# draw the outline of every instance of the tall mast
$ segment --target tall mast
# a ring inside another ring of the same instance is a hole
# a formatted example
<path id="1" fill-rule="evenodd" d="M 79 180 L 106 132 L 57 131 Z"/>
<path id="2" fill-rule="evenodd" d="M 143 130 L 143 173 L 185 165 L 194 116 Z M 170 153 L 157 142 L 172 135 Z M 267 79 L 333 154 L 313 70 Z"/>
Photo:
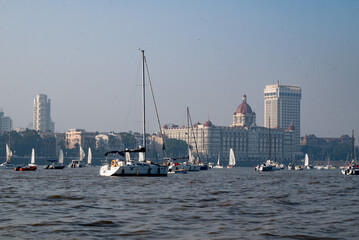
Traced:
<path id="1" fill-rule="evenodd" d="M 11 119 L 10 121 L 9 136 L 9 144 L 8 151 L 6 151 L 6 162 L 10 162 L 11 156 L 13 154 L 9 152 L 11 152 Z"/>
<path id="2" fill-rule="evenodd" d="M 146 133 L 145 110 L 145 59 L 144 50 L 141 50 L 142 54 L 142 66 L 143 64 L 142 73 L 142 88 L 143 106 L 143 146 L 146 150 Z M 144 161 L 145 159 L 145 151 L 144 153 Z"/>
<path id="3" fill-rule="evenodd" d="M 354 134 L 354 130 L 352 130 L 352 161 L 355 162 L 355 141 Z"/>
<path id="4" fill-rule="evenodd" d="M 192 134 L 195 145 L 197 156 L 197 165 L 199 162 L 199 154 L 197 142 L 195 136 L 194 130 L 191 118 L 189 110 L 189 107 L 187 107 L 187 111 L 189 123 L 191 127 Z M 198 135 L 198 127 L 197 129 L 197 137 Z"/>
<path id="5" fill-rule="evenodd" d="M 187 136 L 188 148 L 189 146 L 189 138 L 190 140 L 189 133 L 189 127 L 190 129 L 189 124 L 189 108 L 187 107 L 186 115 L 187 117 Z"/>
<path id="6" fill-rule="evenodd" d="M 271 160 L 271 143 L 270 128 L 270 118 L 269 116 L 269 121 L 268 136 L 268 140 L 269 144 L 268 142 L 269 148 L 269 160 Z"/>

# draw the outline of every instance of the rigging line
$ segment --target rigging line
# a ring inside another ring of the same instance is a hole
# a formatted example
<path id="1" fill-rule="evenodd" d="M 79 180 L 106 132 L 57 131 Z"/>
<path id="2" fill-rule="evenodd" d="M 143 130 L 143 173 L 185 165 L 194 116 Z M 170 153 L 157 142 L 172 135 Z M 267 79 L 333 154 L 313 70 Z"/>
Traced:
<path id="1" fill-rule="evenodd" d="M 125 124 L 125 127 L 127 130 L 129 117 L 132 111 L 130 110 L 134 109 L 133 106 L 134 104 L 136 107 L 136 103 L 134 103 L 134 99 L 138 99 L 136 98 L 135 97 L 136 93 L 136 89 L 137 85 L 135 84 L 134 84 L 132 89 L 132 93 L 130 99 L 129 107 L 127 113 Z M 139 74 L 141 66 L 141 61 L 139 60 L 137 67 L 136 76 L 134 78 L 136 82 L 139 77 Z M 133 110 L 134 119 L 136 119 L 136 115 L 137 113 Z M 135 121 L 133 121 L 133 127 L 135 130 L 136 126 Z"/>
<path id="2" fill-rule="evenodd" d="M 167 152 L 165 146 L 164 139 L 163 135 L 160 121 L 159 116 L 159 115 L 155 98 L 152 86 L 152 84 L 151 80 L 147 63 L 146 57 L 143 59 L 145 60 L 145 64 L 147 72 L 149 82 L 152 95 L 153 100 L 156 113 L 158 125 L 159 127 L 160 133 L 163 143 L 163 149 L 165 153 L 165 158 L 167 158 Z"/>
<path id="3" fill-rule="evenodd" d="M 199 163 L 199 157 L 200 159 L 199 154 L 198 148 L 197 146 L 197 142 L 195 137 L 194 130 L 190 114 L 189 107 L 187 107 L 188 118 L 189 118 L 192 131 L 192 134 L 194 139 L 196 150 L 198 161 Z"/>

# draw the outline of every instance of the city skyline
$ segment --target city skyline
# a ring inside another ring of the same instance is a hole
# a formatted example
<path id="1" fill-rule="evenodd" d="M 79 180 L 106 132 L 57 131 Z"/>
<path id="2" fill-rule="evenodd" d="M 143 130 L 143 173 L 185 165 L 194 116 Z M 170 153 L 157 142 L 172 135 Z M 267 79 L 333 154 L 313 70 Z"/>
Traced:
<path id="1" fill-rule="evenodd" d="M 139 48 L 145 49 L 160 116 L 162 123 L 186 123 L 185 109 L 189 105 L 193 121 L 205 122 L 209 118 L 214 125 L 229 126 L 232 122 L 232 114 L 241 102 L 245 93 L 250 100 L 250 105 L 257 115 L 257 125 L 264 126 L 264 107 L 263 88 L 278 81 L 282 84 L 300 86 L 302 90 L 301 111 L 301 136 L 312 134 L 322 137 L 337 137 L 343 134 L 350 134 L 353 128 L 357 137 L 359 132 L 359 113 L 356 106 L 359 87 L 359 70 L 356 66 L 359 61 L 359 1 L 201 1 L 196 2 L 136 1 L 127 2 L 83 1 L 70 2 L 24 1 L 1 1 L 0 14 L 0 28 L 1 72 L 0 107 L 13 121 L 14 127 L 27 127 L 32 119 L 32 99 L 39 93 L 47 94 L 51 99 L 52 119 L 56 124 L 56 132 L 64 132 L 72 128 L 83 128 L 89 131 L 141 131 L 141 109 L 135 110 L 141 100 L 139 87 L 141 74 Z M 158 131 L 155 115 L 151 113 L 148 119 L 149 131 Z M 149 114 L 153 108 L 149 103 Z"/>

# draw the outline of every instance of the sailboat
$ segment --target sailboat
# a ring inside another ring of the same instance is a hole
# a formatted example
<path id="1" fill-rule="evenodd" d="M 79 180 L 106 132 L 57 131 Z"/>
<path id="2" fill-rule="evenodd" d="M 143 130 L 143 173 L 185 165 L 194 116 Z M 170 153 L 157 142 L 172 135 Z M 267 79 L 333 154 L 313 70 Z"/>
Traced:
<path id="1" fill-rule="evenodd" d="M 0 164 L 0 169 L 12 169 L 16 166 L 10 163 L 10 161 L 12 156 L 12 152 L 10 148 L 11 138 L 11 128 L 10 126 L 9 137 L 9 144 L 10 145 L 6 144 L 6 161 L 4 163 Z"/>
<path id="2" fill-rule="evenodd" d="M 67 166 L 63 165 L 64 159 L 64 155 L 62 149 L 60 149 L 58 163 L 57 160 L 49 160 L 47 161 L 52 163 L 49 164 L 44 166 L 44 169 L 63 169 Z"/>
<path id="3" fill-rule="evenodd" d="M 233 150 L 234 149 L 230 148 L 229 160 L 229 164 L 228 164 L 227 168 L 233 168 L 235 166 L 236 162 Z"/>
<path id="4" fill-rule="evenodd" d="M 304 164 L 304 168 L 305 167 L 308 169 L 313 169 L 313 166 L 309 164 L 309 158 L 308 154 L 305 154 Z"/>
<path id="5" fill-rule="evenodd" d="M 327 165 L 323 167 L 325 168 L 323 169 L 335 169 L 335 167 L 330 164 L 330 157 L 328 154 L 327 161 Z"/>
<path id="6" fill-rule="evenodd" d="M 141 50 L 142 54 L 142 89 L 143 111 L 143 145 L 138 147 L 137 149 L 118 151 L 113 151 L 105 153 L 106 159 L 104 165 L 100 169 L 99 174 L 102 176 L 167 176 L 168 172 L 168 165 L 161 165 L 150 161 L 146 161 L 146 119 L 145 106 L 146 108 L 145 99 L 145 59 L 144 50 Z M 110 165 L 107 160 L 108 156 L 113 155 L 119 155 L 126 158 L 124 160 L 120 160 L 120 158 L 113 159 Z M 138 160 L 132 160 L 130 154 L 133 153 L 138 153 Z"/>
<path id="7" fill-rule="evenodd" d="M 220 156 L 218 153 L 218 156 L 217 165 L 213 166 L 213 168 L 222 168 L 224 167 L 220 165 Z"/>
<path id="8" fill-rule="evenodd" d="M 197 144 L 193 131 L 194 131 L 193 128 L 192 121 L 190 115 L 189 108 L 188 106 L 186 111 L 187 119 L 187 135 L 188 153 L 188 162 L 183 163 L 184 167 L 187 171 L 198 171 L 202 168 L 201 167 L 199 164 L 199 155 L 198 151 Z M 197 158 L 196 160 L 189 146 L 190 144 L 190 128 L 192 131 L 193 139 L 194 141 L 197 154 Z"/>
<path id="9" fill-rule="evenodd" d="M 186 163 L 184 163 L 184 169 L 186 169 L 188 171 L 198 171 L 200 170 L 200 166 L 198 164 L 198 160 L 196 161 L 189 146 L 188 147 L 188 162 Z"/>
<path id="10" fill-rule="evenodd" d="M 81 146 L 79 148 L 79 159 L 77 160 L 72 160 L 72 161 L 68 166 L 68 168 L 79 168 L 84 167 L 84 165 L 82 161 L 84 158 L 86 154 L 85 153 Z"/>
<path id="11" fill-rule="evenodd" d="M 11 165 L 10 160 L 12 155 L 12 151 L 11 151 L 9 146 L 8 145 L 7 143 L 6 145 L 6 161 L 4 163 L 0 164 L 0 169 L 12 169 L 16 166 L 12 164 Z"/>
<path id="12" fill-rule="evenodd" d="M 270 117 L 269 119 L 268 136 L 268 147 L 269 159 L 265 162 L 262 164 L 258 166 L 255 166 L 255 170 L 258 171 L 275 171 L 280 170 L 284 168 L 282 164 L 278 164 L 278 163 L 271 160 L 271 143 L 270 126 Z"/>
<path id="13" fill-rule="evenodd" d="M 355 146 L 354 129 L 352 132 L 352 162 L 344 167 L 342 169 L 342 173 L 345 175 L 359 175 L 359 164 L 357 162 L 355 154 Z"/>
<path id="14" fill-rule="evenodd" d="M 88 167 L 94 167 L 94 165 L 92 163 L 92 155 L 91 148 L 89 148 L 88 151 L 88 161 L 86 165 Z"/>
<path id="15" fill-rule="evenodd" d="M 16 171 L 34 171 L 38 168 L 37 167 L 35 163 L 35 151 L 33 147 L 32 150 L 30 164 L 26 165 L 28 166 L 22 167 L 17 167 L 13 169 Z"/>

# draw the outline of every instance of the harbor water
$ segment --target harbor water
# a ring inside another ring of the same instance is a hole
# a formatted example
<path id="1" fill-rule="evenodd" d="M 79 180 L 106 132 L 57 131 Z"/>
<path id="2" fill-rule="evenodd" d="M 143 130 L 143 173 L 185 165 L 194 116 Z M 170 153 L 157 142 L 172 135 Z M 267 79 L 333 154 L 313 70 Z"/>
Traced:
<path id="1" fill-rule="evenodd" d="M 174 174 L 167 177 L 99 177 L 99 167 L 91 168 L 54 170 L 45 170 L 40 166 L 36 172 L 17 172 L 10 170 L 1 170 L 0 185 L 0 239 L 179 239 L 353 239 L 357 238 L 357 230 L 359 210 L 358 205 L 358 190 L 359 176 L 346 176 L 341 174 L 340 169 L 330 170 L 316 170 L 265 172 L 256 172 L 251 168 L 215 169 L 185 174 Z"/>

